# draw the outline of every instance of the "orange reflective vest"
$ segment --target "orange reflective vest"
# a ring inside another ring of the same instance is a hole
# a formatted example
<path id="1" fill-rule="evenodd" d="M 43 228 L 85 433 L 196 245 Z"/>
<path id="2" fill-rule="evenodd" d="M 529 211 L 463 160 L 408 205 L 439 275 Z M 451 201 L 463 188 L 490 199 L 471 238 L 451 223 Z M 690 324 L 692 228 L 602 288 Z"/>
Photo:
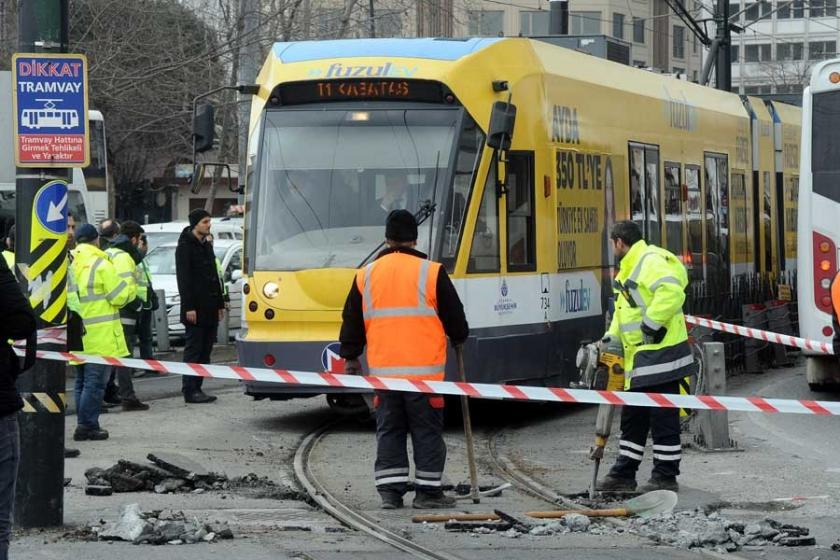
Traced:
<path id="1" fill-rule="evenodd" d="M 390 253 L 359 270 L 356 276 L 357 287 L 362 296 L 362 306 L 367 345 L 367 359 L 370 375 L 376 376 L 405 378 L 413 380 L 443 380 L 446 360 L 446 337 L 443 326 L 437 314 L 436 288 L 441 264 L 402 253 Z"/>
<path id="2" fill-rule="evenodd" d="M 835 318 L 840 324 L 840 272 L 839 270 L 833 281 L 831 287 L 831 297 L 835 314 Z"/>

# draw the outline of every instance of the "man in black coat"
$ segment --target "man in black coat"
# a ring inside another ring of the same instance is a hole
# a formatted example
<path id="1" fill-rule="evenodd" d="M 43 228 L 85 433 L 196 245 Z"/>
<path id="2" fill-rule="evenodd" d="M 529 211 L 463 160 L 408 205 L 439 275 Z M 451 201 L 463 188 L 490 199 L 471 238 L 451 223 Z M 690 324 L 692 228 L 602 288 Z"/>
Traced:
<path id="1" fill-rule="evenodd" d="M 180 237 L 176 251 L 176 274 L 181 306 L 181 321 L 185 326 L 186 342 L 184 352 L 184 362 L 209 364 L 211 351 L 216 338 L 218 324 L 223 315 L 225 305 L 216 267 L 212 244 L 207 241 L 207 237 L 210 233 L 211 221 L 209 213 L 202 209 L 196 209 L 189 214 L 189 227 L 185 228 Z M 216 397 L 205 394 L 202 390 L 203 378 L 196 376 L 182 376 L 182 391 L 186 403 L 209 403 L 215 401 Z"/>
<path id="2" fill-rule="evenodd" d="M 17 412 L 24 407 L 16 387 L 16 379 L 21 370 L 20 363 L 8 341 L 26 339 L 36 331 L 36 318 L 28 301 L 22 293 L 13 274 L 8 267 L 4 259 L 0 259 L 0 314 L 4 319 L 0 324 L 0 558 L 7 558 L 10 538 L 17 472 L 20 455 L 20 446 Z"/>

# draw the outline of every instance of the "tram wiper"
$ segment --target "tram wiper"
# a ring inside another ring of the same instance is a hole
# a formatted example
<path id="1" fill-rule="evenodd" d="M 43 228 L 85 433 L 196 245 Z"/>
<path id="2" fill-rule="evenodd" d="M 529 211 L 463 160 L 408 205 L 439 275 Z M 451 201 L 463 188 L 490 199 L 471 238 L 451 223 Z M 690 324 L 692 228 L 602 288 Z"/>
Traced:
<path id="1" fill-rule="evenodd" d="M 428 218 L 432 216 L 436 208 L 436 203 L 431 200 L 426 200 L 421 205 L 417 212 L 414 214 L 415 220 L 417 221 L 418 229 Z M 358 264 L 356 268 L 360 268 L 366 264 L 374 255 L 378 253 L 386 242 L 385 239 L 378 244 L 376 248 L 372 251 Z"/>

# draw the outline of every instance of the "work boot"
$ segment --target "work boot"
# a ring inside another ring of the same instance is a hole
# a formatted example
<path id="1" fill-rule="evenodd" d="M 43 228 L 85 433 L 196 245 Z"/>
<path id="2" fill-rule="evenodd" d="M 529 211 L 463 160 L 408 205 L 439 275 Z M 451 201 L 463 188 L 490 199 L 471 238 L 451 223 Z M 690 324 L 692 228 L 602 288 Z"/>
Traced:
<path id="1" fill-rule="evenodd" d="M 80 456 L 80 449 L 68 448 L 64 447 L 64 457 L 67 458 L 75 458 Z"/>
<path id="2" fill-rule="evenodd" d="M 132 399 L 127 399 L 122 401 L 122 407 L 123 411 L 144 411 L 149 409 L 149 405 L 141 402 L 136 398 Z"/>
<path id="3" fill-rule="evenodd" d="M 184 399 L 186 403 L 203 404 L 207 403 L 211 403 L 217 400 L 217 397 L 215 396 L 208 395 L 201 391 L 187 395 L 185 395 Z"/>
<path id="4" fill-rule="evenodd" d="M 94 429 L 79 427 L 77 427 L 74 433 L 73 439 L 76 441 L 85 441 L 92 440 L 90 441 L 107 440 L 110 434 L 106 430 L 100 429 Z"/>
<path id="5" fill-rule="evenodd" d="M 436 495 L 418 492 L 413 502 L 413 508 L 418 509 L 437 509 L 450 508 L 455 506 L 456 502 L 455 498 L 444 495 L 443 493 Z"/>
<path id="6" fill-rule="evenodd" d="M 642 485 L 639 489 L 640 492 L 649 492 L 657 490 L 668 490 L 678 492 L 679 490 L 679 485 L 675 477 L 667 477 L 657 476 L 653 475 L 646 484 Z"/>
<path id="7" fill-rule="evenodd" d="M 596 490 L 604 492 L 632 492 L 636 490 L 637 484 L 634 478 L 619 477 L 611 475 L 608 475 L 596 485 Z"/>
<path id="8" fill-rule="evenodd" d="M 403 507 L 403 501 L 402 496 L 396 493 L 392 492 L 379 492 L 382 500 L 381 509 L 388 510 L 399 509 Z"/>
<path id="9" fill-rule="evenodd" d="M 117 392 L 112 392 L 106 391 L 103 400 L 106 405 L 110 405 L 112 406 L 121 404 L 122 400 L 116 393 Z"/>

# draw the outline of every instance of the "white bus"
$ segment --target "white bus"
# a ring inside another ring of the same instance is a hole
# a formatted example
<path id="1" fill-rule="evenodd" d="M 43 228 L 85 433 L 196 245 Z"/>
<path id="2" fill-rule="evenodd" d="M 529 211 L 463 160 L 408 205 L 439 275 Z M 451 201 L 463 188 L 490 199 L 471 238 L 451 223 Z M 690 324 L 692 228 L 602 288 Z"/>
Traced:
<path id="1" fill-rule="evenodd" d="M 73 183 L 78 184 L 80 188 L 86 190 L 88 194 L 88 216 L 92 223 L 97 224 L 108 217 L 110 192 L 111 189 L 109 171 L 107 163 L 107 142 L 104 118 L 100 111 L 89 110 L 88 116 L 90 147 L 90 164 L 87 168 L 74 170 Z"/>
<path id="2" fill-rule="evenodd" d="M 838 249 L 840 245 L 840 59 L 822 62 L 814 67 L 810 83 L 803 95 L 803 101 L 799 196 L 797 278 L 800 335 L 807 339 L 830 343 L 834 335 L 832 320 L 833 309 L 830 294 L 831 282 L 838 269 Z M 840 369 L 837 358 L 817 355 L 806 351 L 806 377 L 811 390 L 824 390 L 829 387 L 840 385 Z"/>

